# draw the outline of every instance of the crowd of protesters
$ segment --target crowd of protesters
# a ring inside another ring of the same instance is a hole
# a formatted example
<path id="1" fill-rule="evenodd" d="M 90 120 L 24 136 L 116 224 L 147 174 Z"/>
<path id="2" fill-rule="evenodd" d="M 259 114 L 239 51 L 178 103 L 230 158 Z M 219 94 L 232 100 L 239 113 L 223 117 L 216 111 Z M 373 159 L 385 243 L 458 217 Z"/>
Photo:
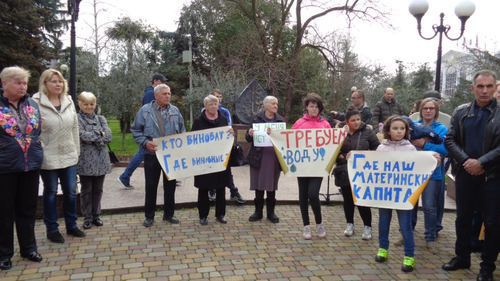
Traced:
<path id="1" fill-rule="evenodd" d="M 457 207 L 455 257 L 441 267 L 448 271 L 469 268 L 474 229 L 473 220 L 475 214 L 479 214 L 486 230 L 478 280 L 492 280 L 500 244 L 500 115 L 497 103 L 500 98 L 500 85 L 493 71 L 485 70 L 476 73 L 473 78 L 471 102 L 457 107 L 450 120 L 439 110 L 442 103 L 439 93 L 430 91 L 414 107 L 411 120 L 396 99 L 396 92 L 391 88 L 385 89 L 382 99 L 370 111 L 362 91 L 352 87 L 351 103 L 345 112 L 333 111 L 324 116 L 324 104 L 320 96 L 314 93 L 307 94 L 304 99 L 304 115 L 292 125 L 292 129 L 306 129 L 342 127 L 347 130 L 346 138 L 341 147 L 334 171 L 335 182 L 341 189 L 344 200 L 344 212 L 346 221 L 345 236 L 351 236 L 355 234 L 354 217 L 355 207 L 346 165 L 349 154 L 356 150 L 399 151 L 432 151 L 439 163 L 422 195 L 426 246 L 432 250 L 441 230 L 444 201 L 445 158 L 449 157 L 456 180 L 456 197 Z M 53 68 L 41 73 L 38 92 L 31 97 L 27 93 L 27 84 L 31 73 L 20 67 L 5 67 L 0 74 L 3 90 L 0 101 L 0 182 L 2 193 L 0 197 L 0 269 L 7 270 L 12 267 L 11 259 L 14 253 L 14 224 L 17 232 L 21 257 L 38 263 L 43 259 L 37 248 L 34 229 L 39 177 L 43 182 L 43 214 L 47 239 L 55 243 L 65 243 L 57 222 L 57 189 L 61 185 L 66 235 L 85 238 L 85 232 L 77 225 L 77 174 L 81 185 L 81 211 L 83 215 L 83 229 L 102 226 L 100 206 L 105 175 L 112 170 L 107 146 L 112 136 L 105 117 L 96 113 L 97 97 L 89 92 L 82 92 L 78 97 L 79 113 L 67 90 L 67 84 L 62 74 Z M 176 180 L 168 180 L 155 155 L 156 145 L 152 139 L 185 132 L 184 119 L 178 108 L 171 103 L 172 92 L 163 75 L 154 74 L 151 87 L 146 88 L 141 109 L 137 113 L 131 131 L 140 149 L 118 180 L 125 188 L 131 188 L 130 177 L 139 164 L 144 160 L 145 180 L 144 228 L 154 225 L 158 182 L 163 177 L 164 199 L 163 220 L 173 224 L 180 223 L 174 215 Z M 246 139 L 250 144 L 248 159 L 250 167 L 250 189 L 255 191 L 254 212 L 249 218 L 250 223 L 262 220 L 265 204 L 267 220 L 279 224 L 276 208 L 276 195 L 281 169 L 273 148 L 253 146 L 253 129 L 248 129 Z M 215 190 L 215 220 L 223 224 L 227 223 L 225 216 L 226 207 L 225 188 L 229 187 L 233 201 L 244 203 L 233 181 L 229 167 L 224 171 L 196 176 L 194 184 L 198 189 L 198 206 L 200 225 L 208 225 L 210 193 Z M 298 177 L 299 202 L 303 225 L 303 238 L 309 240 L 312 236 L 308 208 L 312 208 L 316 225 L 316 235 L 320 238 L 327 236 L 322 217 L 319 196 L 322 177 Z M 231 114 L 221 105 L 222 91 L 216 89 L 203 99 L 204 107 L 193 125 L 192 131 L 231 125 Z M 415 264 L 414 228 L 416 221 L 416 212 L 397 210 L 404 249 L 403 272 L 413 271 Z M 379 208 L 379 247 L 374 261 L 385 262 L 388 257 L 389 241 L 388 237 L 392 210 Z M 268 95 L 263 101 L 263 109 L 254 116 L 253 123 L 286 122 L 278 112 L 278 98 Z M 372 240 L 372 215 L 369 207 L 358 207 L 363 224 L 362 240 Z"/>

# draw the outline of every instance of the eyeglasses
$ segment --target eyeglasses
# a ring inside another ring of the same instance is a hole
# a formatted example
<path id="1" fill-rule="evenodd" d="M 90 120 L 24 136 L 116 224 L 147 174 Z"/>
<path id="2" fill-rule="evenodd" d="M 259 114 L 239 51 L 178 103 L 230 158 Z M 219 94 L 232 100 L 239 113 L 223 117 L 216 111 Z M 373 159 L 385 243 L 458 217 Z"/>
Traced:
<path id="1" fill-rule="evenodd" d="M 436 109 L 435 107 L 424 107 L 423 106 L 422 111 L 432 111 Z"/>

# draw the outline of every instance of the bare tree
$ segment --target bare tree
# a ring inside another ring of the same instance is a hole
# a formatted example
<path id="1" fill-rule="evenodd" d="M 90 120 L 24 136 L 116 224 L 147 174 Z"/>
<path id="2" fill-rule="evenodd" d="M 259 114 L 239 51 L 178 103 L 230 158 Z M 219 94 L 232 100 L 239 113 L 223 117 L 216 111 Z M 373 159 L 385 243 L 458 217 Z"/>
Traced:
<path id="1" fill-rule="evenodd" d="M 291 111 L 296 91 L 296 82 L 298 77 L 301 53 L 307 47 L 313 48 L 321 52 L 330 65 L 335 66 L 328 58 L 333 59 L 336 55 L 330 56 L 331 50 L 324 44 L 319 41 L 315 42 L 307 42 L 305 36 L 308 30 L 313 28 L 313 23 L 323 17 L 335 14 L 343 15 L 349 23 L 357 19 L 380 22 L 385 22 L 386 15 L 379 7 L 378 0 L 346 0 L 342 1 L 294 0 L 280 0 L 270 1 L 275 5 L 269 6 L 269 1 L 257 0 L 228 0 L 228 2 L 234 3 L 253 24 L 258 32 L 260 48 L 264 57 L 265 65 L 269 66 L 269 87 L 272 93 L 276 95 L 278 90 L 277 83 L 285 83 L 285 114 L 288 115 Z M 295 39 L 285 59 L 281 53 L 286 30 L 292 16 L 296 22 L 293 27 Z M 288 62 L 284 81 L 277 78 L 283 78 L 274 66 L 283 60 Z M 275 9 L 279 16 L 270 20 L 273 22 L 266 22 L 265 12 L 271 9 Z"/>

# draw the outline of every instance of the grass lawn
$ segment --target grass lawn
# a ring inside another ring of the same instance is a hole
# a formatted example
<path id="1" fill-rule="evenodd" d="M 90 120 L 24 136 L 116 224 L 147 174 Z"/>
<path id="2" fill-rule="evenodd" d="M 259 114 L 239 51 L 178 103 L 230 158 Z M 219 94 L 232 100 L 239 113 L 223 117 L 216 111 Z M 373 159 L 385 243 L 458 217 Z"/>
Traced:
<path id="1" fill-rule="evenodd" d="M 122 147 L 122 135 L 120 132 L 119 120 L 115 119 L 108 119 L 108 124 L 112 132 L 112 137 L 113 135 L 112 141 L 110 144 L 111 148 L 117 156 L 133 156 L 138 150 L 138 146 L 133 139 L 132 135 L 128 132 L 125 136 L 123 150 Z"/>

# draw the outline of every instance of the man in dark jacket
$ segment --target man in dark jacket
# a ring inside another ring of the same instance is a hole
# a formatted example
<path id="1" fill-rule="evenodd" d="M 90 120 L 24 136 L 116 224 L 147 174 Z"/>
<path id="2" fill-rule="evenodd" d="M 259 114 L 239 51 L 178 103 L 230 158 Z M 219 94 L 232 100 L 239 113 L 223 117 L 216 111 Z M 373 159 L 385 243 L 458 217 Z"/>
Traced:
<path id="1" fill-rule="evenodd" d="M 144 154 L 145 152 L 143 147 L 139 147 L 138 151 L 130 161 L 127 167 L 121 175 L 117 179 L 118 183 L 119 183 L 126 189 L 131 189 L 134 187 L 130 183 L 130 179 L 133 173 L 139 166 L 143 162 L 144 158 Z M 144 91 L 144 95 L 142 101 L 142 105 L 151 103 L 154 99 L 154 87 L 167 81 L 167 79 L 161 74 L 155 73 L 152 78 L 151 86 L 146 87 Z"/>
<path id="2" fill-rule="evenodd" d="M 383 124 L 388 117 L 395 114 L 400 115 L 405 115 L 405 112 L 403 108 L 395 99 L 395 91 L 391 88 L 387 88 L 385 91 L 381 101 L 377 102 L 373 110 L 372 115 L 372 123 L 375 131 L 378 131 L 380 124 Z"/>
<path id="3" fill-rule="evenodd" d="M 500 123 L 500 111 L 494 98 L 496 76 L 491 70 L 478 71 L 474 76 L 472 88 L 475 98 L 473 102 L 459 106 L 453 114 L 450 127 L 445 142 L 450 156 L 454 162 L 454 169 L 456 181 L 456 201 L 457 205 L 455 257 L 441 267 L 445 270 L 451 271 L 470 267 L 471 241 L 471 228 L 474 206 L 480 206 L 485 228 L 485 236 L 484 245 L 481 257 L 480 271 L 477 280 L 493 280 L 493 275 L 500 245 Z"/>

